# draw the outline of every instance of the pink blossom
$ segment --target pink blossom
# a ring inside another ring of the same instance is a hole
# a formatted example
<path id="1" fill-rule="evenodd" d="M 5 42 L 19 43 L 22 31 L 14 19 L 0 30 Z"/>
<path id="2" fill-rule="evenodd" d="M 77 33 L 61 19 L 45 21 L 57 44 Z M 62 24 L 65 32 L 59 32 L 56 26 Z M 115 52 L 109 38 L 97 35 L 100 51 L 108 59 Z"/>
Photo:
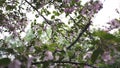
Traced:
<path id="1" fill-rule="evenodd" d="M 8 66 L 8 68 L 21 68 L 21 64 L 22 64 L 19 60 L 15 59 L 14 61 L 13 59 L 13 63 L 12 61 Z"/>
<path id="2" fill-rule="evenodd" d="M 72 0 L 64 0 L 64 3 L 68 3 Z"/>
<path id="3" fill-rule="evenodd" d="M 102 55 L 102 59 L 106 62 L 110 60 L 111 60 L 112 57 L 111 56 L 109 52 L 108 51 L 104 52 L 104 54 Z"/>
<path id="4" fill-rule="evenodd" d="M 83 15 L 87 13 L 87 9 L 88 8 L 84 7 L 81 12 L 82 16 Z"/>
<path id="5" fill-rule="evenodd" d="M 84 68 L 92 68 L 89 66 L 85 65 Z"/>
<path id="6" fill-rule="evenodd" d="M 111 23 L 111 25 L 115 26 L 116 28 L 120 26 L 120 23 L 116 20 L 112 20 Z"/>
<path id="7" fill-rule="evenodd" d="M 120 27 L 120 21 L 116 20 L 118 19 L 114 19 L 112 20 L 107 24 L 110 24 L 111 28 L 116 28 Z"/>
<path id="8" fill-rule="evenodd" d="M 96 1 L 92 3 L 87 3 L 85 6 L 85 8 L 84 6 L 81 12 L 82 15 L 90 16 L 91 17 L 101 9 L 103 4 L 99 1 Z M 91 0 L 91 2 L 92 2 L 92 1 Z"/>
<path id="9" fill-rule="evenodd" d="M 64 0 L 64 3 L 69 3 L 73 0 Z M 78 2 L 80 0 L 75 0 L 75 2 Z"/>
<path id="10" fill-rule="evenodd" d="M 78 2 L 80 0 L 75 0 L 75 2 Z"/>
<path id="11" fill-rule="evenodd" d="M 113 57 L 112 59 L 105 63 L 109 64 L 113 64 L 115 61 Z"/>
<path id="12" fill-rule="evenodd" d="M 27 60 L 27 68 L 30 68 L 33 60 L 34 60 L 34 57 L 29 57 Z"/>
<path id="13" fill-rule="evenodd" d="M 65 8 L 64 11 L 66 13 L 71 13 L 75 10 L 74 7 L 69 7 L 71 8 Z"/>
<path id="14" fill-rule="evenodd" d="M 101 9 L 103 4 L 99 1 L 97 1 L 93 4 L 94 7 L 94 11 L 95 9 L 97 13 L 100 9 Z"/>
<path id="15" fill-rule="evenodd" d="M 45 54 L 44 61 L 53 60 L 53 55 L 51 51 L 46 51 Z"/>
<path id="16" fill-rule="evenodd" d="M 33 65 L 32 64 L 31 68 L 39 68 L 37 66 Z"/>

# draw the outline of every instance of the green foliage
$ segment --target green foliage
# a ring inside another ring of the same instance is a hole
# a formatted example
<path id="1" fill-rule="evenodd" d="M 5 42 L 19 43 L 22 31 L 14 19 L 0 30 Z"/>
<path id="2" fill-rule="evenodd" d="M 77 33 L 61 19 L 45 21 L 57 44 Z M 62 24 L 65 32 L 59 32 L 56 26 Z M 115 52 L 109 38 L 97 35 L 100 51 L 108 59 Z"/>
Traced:
<path id="1" fill-rule="evenodd" d="M 11 48 L 0 48 L 0 51 L 5 52 L 11 53 L 15 53 L 13 49 Z"/>
<path id="2" fill-rule="evenodd" d="M 0 0 L 0 7 L 4 5 L 3 4 L 7 1 L 5 0 Z"/>
<path id="3" fill-rule="evenodd" d="M 60 15 L 59 12 L 55 11 L 53 11 L 53 13 L 55 16 L 59 16 Z"/>
<path id="4" fill-rule="evenodd" d="M 7 5 L 6 10 L 11 10 L 15 9 L 15 6 Z"/>
<path id="5" fill-rule="evenodd" d="M 101 39 L 110 40 L 114 39 L 115 37 L 115 36 L 111 34 L 104 31 L 97 31 L 93 33 L 94 35 L 100 37 Z"/>
<path id="6" fill-rule="evenodd" d="M 4 58 L 0 59 L 0 65 L 7 65 L 12 61 L 8 58 Z"/>
<path id="7" fill-rule="evenodd" d="M 96 50 L 94 50 L 92 55 L 91 58 L 92 63 L 96 63 L 94 62 L 98 59 L 99 55 L 102 55 L 103 51 L 102 49 L 98 47 Z"/>

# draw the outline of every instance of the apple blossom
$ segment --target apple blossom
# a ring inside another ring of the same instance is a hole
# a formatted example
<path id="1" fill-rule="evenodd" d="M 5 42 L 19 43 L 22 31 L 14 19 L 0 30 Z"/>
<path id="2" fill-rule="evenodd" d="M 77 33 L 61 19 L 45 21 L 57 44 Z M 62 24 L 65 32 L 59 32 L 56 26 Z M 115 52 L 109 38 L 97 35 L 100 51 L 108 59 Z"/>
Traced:
<path id="1" fill-rule="evenodd" d="M 102 58 L 106 63 L 108 61 L 111 60 L 112 56 L 111 58 L 110 52 L 107 51 L 103 53 Z"/>
<path id="2" fill-rule="evenodd" d="M 27 68 L 30 68 L 33 60 L 35 58 L 33 57 L 29 57 L 27 60 Z"/>
<path id="3" fill-rule="evenodd" d="M 71 1 L 69 0 L 64 0 L 64 3 L 69 3 Z"/>
<path id="4" fill-rule="evenodd" d="M 81 12 L 82 15 L 84 15 L 92 17 L 94 14 L 95 13 L 96 13 L 102 8 L 103 4 L 99 1 L 94 1 L 96 2 L 91 1 L 90 3 L 85 4 L 85 8 L 84 6 Z"/>
<path id="5" fill-rule="evenodd" d="M 108 23 L 110 26 L 109 30 L 110 29 L 111 30 L 117 28 L 119 28 L 120 26 L 120 21 L 116 19 L 114 19 L 109 22 Z"/>
<path id="6" fill-rule="evenodd" d="M 69 3 L 73 0 L 66 0 L 62 1 L 65 3 Z M 73 1 L 78 2 L 80 0 L 75 0 Z"/>
<path id="7" fill-rule="evenodd" d="M 64 11 L 66 13 L 72 13 L 74 11 L 74 7 L 68 7 L 70 8 L 65 8 Z"/>
<path id="8" fill-rule="evenodd" d="M 85 65 L 84 68 L 92 68 L 89 66 Z"/>
<path id="9" fill-rule="evenodd" d="M 99 1 L 97 1 L 92 5 L 95 7 L 93 7 L 96 12 L 97 12 L 101 9 L 103 4 Z"/>
<path id="10" fill-rule="evenodd" d="M 23 64 L 18 60 L 16 59 L 12 61 L 8 66 L 8 68 L 21 68 L 21 64 Z"/>
<path id="11" fill-rule="evenodd" d="M 53 60 L 53 55 L 51 51 L 46 51 L 45 54 L 44 61 Z"/>

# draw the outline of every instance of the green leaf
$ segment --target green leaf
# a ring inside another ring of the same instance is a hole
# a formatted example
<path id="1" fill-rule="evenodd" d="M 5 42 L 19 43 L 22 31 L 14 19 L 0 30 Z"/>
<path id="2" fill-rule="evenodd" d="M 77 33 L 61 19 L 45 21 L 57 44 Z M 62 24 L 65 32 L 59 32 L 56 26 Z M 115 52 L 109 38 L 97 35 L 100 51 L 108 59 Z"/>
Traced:
<path id="1" fill-rule="evenodd" d="M 120 46 L 116 46 L 118 47 L 115 47 L 117 51 L 119 51 L 120 53 Z"/>
<path id="2" fill-rule="evenodd" d="M 5 50 L 9 53 L 14 53 L 14 50 L 12 48 L 8 48 Z"/>
<path id="3" fill-rule="evenodd" d="M 49 62 L 46 61 L 43 65 L 43 67 L 41 68 L 48 68 L 49 66 Z"/>
<path id="4" fill-rule="evenodd" d="M 14 52 L 13 48 L 2 48 L 1 46 L 0 51 L 11 53 L 15 53 Z"/>
<path id="5" fill-rule="evenodd" d="M 51 19 L 55 19 L 55 16 L 53 15 L 52 14 Z"/>
<path id="6" fill-rule="evenodd" d="M 39 30 L 37 31 L 39 36 L 40 35 L 42 34 L 42 30 Z"/>
<path id="7" fill-rule="evenodd" d="M 56 49 L 57 45 L 56 43 L 51 43 L 53 44 L 46 45 L 48 46 L 48 50 L 53 51 Z"/>
<path id="8" fill-rule="evenodd" d="M 15 6 L 7 5 L 6 10 L 11 10 L 15 8 Z"/>
<path id="9" fill-rule="evenodd" d="M 12 61 L 8 58 L 4 58 L 0 59 L 0 65 L 7 65 Z"/>
<path id="10" fill-rule="evenodd" d="M 15 49 L 19 52 L 17 53 L 23 53 L 25 48 L 26 47 L 20 46 L 22 47 L 18 47 Z"/>
<path id="11" fill-rule="evenodd" d="M 50 12 L 46 10 L 46 14 L 47 16 L 52 13 L 50 13 Z"/>
<path id="12" fill-rule="evenodd" d="M 100 37 L 102 39 L 107 40 L 111 42 L 119 42 L 120 40 L 120 38 L 113 35 L 114 34 L 106 33 L 108 32 L 97 30 L 99 31 L 94 32 L 93 35 Z"/>
<path id="13" fill-rule="evenodd" d="M 94 63 L 97 59 L 99 55 L 103 53 L 103 50 L 102 49 L 98 47 L 96 50 L 95 49 L 91 57 L 91 62 Z"/>
<path id="14" fill-rule="evenodd" d="M 35 37 L 34 33 L 32 29 L 31 29 L 25 34 L 27 35 L 23 38 L 28 41 L 29 41 Z"/>
<path id="15" fill-rule="evenodd" d="M 68 64 L 64 66 L 66 66 L 66 68 L 71 68 L 71 66 L 72 65 Z"/>
<path id="16" fill-rule="evenodd" d="M 4 6 L 2 5 L 4 4 L 6 0 L 0 0 L 0 6 Z"/>
<path id="17" fill-rule="evenodd" d="M 57 0 L 58 2 L 62 2 L 62 0 Z"/>
<path id="18" fill-rule="evenodd" d="M 2 11 L 4 10 L 0 10 L 0 13 L 4 12 Z"/>
<path id="19" fill-rule="evenodd" d="M 76 52 L 72 51 L 68 51 L 67 54 L 69 58 L 71 58 L 75 57 L 74 54 Z"/>
<path id="20" fill-rule="evenodd" d="M 25 61 L 29 60 L 25 57 L 27 56 L 22 55 L 17 55 L 16 58 L 17 59 L 24 61 Z M 21 68 L 23 68 L 22 66 Z"/>
<path id="21" fill-rule="evenodd" d="M 37 14 L 34 16 L 37 18 L 40 16 Z"/>
<path id="22" fill-rule="evenodd" d="M 35 52 L 37 53 L 42 52 L 43 49 L 41 47 L 37 46 L 34 47 L 36 51 Z"/>
<path id="23" fill-rule="evenodd" d="M 94 31 L 93 35 L 97 36 L 103 39 L 110 40 L 114 39 L 115 37 L 115 36 L 111 34 L 104 31 L 101 31 L 99 30 L 95 32 Z"/>
<path id="24" fill-rule="evenodd" d="M 53 13 L 55 16 L 59 16 L 60 15 L 59 12 L 55 11 L 53 11 Z"/>

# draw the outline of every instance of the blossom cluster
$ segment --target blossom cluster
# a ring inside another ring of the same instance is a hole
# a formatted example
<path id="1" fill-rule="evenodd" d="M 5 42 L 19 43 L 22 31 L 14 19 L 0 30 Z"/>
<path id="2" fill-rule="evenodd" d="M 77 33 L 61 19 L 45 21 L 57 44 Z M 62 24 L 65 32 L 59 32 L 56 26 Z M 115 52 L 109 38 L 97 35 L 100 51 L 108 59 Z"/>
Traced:
<path id="1" fill-rule="evenodd" d="M 67 13 L 71 13 L 75 10 L 75 6 L 71 6 L 73 7 L 68 7 L 64 9 L 64 12 Z M 67 4 L 73 1 L 71 0 L 64 0 L 64 3 Z M 79 2 L 79 0 L 74 0 L 75 3 Z"/>
<path id="2" fill-rule="evenodd" d="M 111 56 L 109 51 L 107 51 L 103 53 L 102 57 L 103 61 L 107 64 L 111 64 L 114 63 L 114 60 L 112 56 Z"/>
<path id="3" fill-rule="evenodd" d="M 114 19 L 107 23 L 108 24 L 111 26 L 108 28 L 108 31 L 115 29 L 120 27 L 120 21 L 116 19 Z"/>
<path id="4" fill-rule="evenodd" d="M 103 4 L 99 1 L 95 1 L 91 0 L 90 2 L 86 3 L 82 10 L 81 9 L 81 14 L 84 15 L 92 17 L 92 16 L 100 10 L 103 6 Z M 67 13 L 71 13 L 76 9 L 74 8 L 78 9 L 80 7 L 73 6 L 72 7 L 68 7 L 64 9 L 64 12 Z M 64 0 L 64 3 L 67 4 L 71 2 L 70 0 Z M 79 0 L 75 0 L 76 3 L 80 1 Z"/>
<path id="5" fill-rule="evenodd" d="M 69 3 L 73 0 L 64 0 L 64 3 Z M 75 0 L 73 1 L 78 2 L 80 0 Z"/>
<path id="6" fill-rule="evenodd" d="M 73 12 L 75 8 L 73 7 L 68 7 L 70 8 L 65 8 L 64 11 L 66 13 L 72 13 Z"/>
<path id="7" fill-rule="evenodd" d="M 102 8 L 103 4 L 99 1 L 95 1 L 95 2 L 91 0 L 91 1 L 85 4 L 85 8 L 84 6 L 81 12 L 82 15 L 90 16 L 91 18 L 95 13 L 99 13 L 97 12 Z"/>

